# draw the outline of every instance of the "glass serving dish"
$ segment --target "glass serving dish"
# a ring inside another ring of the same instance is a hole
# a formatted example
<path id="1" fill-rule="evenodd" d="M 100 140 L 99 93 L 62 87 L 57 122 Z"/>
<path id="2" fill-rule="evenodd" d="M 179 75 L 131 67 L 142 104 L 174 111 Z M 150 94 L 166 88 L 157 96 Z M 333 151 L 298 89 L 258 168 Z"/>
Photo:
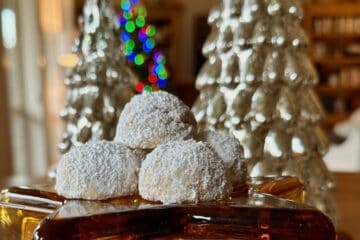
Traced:
<path id="1" fill-rule="evenodd" d="M 302 184 L 296 178 L 282 178 L 277 180 L 261 179 L 253 179 L 252 184 L 240 184 L 236 186 L 233 195 L 229 199 L 195 204 L 185 204 L 163 205 L 159 203 L 146 201 L 137 196 L 99 201 L 67 200 L 53 192 L 53 183 L 31 187 L 13 187 L 3 191 L 0 196 L 0 233 L 1 239 L 12 240 L 23 240 L 34 239 L 38 240 L 91 239 L 101 240 L 124 239 L 220 239 L 272 240 L 282 239 L 301 240 L 318 239 L 331 240 L 336 238 L 334 227 L 328 218 L 319 211 L 302 204 L 304 193 Z"/>

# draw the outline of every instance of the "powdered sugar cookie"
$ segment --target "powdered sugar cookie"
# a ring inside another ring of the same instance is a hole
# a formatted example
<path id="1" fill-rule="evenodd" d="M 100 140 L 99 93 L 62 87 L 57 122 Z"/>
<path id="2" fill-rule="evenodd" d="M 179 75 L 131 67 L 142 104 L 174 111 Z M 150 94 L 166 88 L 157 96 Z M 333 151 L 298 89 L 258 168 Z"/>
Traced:
<path id="1" fill-rule="evenodd" d="M 200 133 L 196 136 L 196 140 L 206 142 L 210 144 L 211 146 L 217 153 L 223 161 L 226 168 L 228 169 L 232 182 L 245 182 L 247 177 L 247 165 L 243 156 L 243 149 L 238 140 L 232 134 L 228 134 L 212 131 L 205 131 Z"/>
<path id="2" fill-rule="evenodd" d="M 231 184 L 222 161 L 213 149 L 206 143 L 190 140 L 186 141 L 171 141 L 159 146 L 147 156 L 141 167 L 139 175 L 139 193 L 145 199 L 155 201 L 160 201 L 166 204 L 173 203 L 209 201 L 223 198 L 229 195 L 231 188 Z"/>
<path id="3" fill-rule="evenodd" d="M 145 92 L 132 98 L 130 102 L 126 104 L 120 116 L 114 141 L 120 142 L 132 148 L 151 149 L 155 148 L 158 145 L 171 140 L 182 140 L 192 138 L 197 131 L 196 122 L 193 114 L 189 108 L 175 96 L 163 91 L 156 91 L 158 92 L 149 93 Z"/>
<path id="4" fill-rule="evenodd" d="M 138 173 L 140 166 L 140 161 L 132 151 L 122 144 L 104 141 L 96 141 L 72 149 L 61 158 L 57 169 L 55 190 L 61 195 L 67 198 L 74 199 L 99 200 L 136 194 L 138 185 Z"/>

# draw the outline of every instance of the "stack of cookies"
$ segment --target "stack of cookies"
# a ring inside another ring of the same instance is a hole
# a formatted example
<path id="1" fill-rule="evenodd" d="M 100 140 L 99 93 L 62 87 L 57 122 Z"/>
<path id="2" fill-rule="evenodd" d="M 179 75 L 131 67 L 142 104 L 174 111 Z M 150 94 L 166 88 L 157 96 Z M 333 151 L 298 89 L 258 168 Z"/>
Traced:
<path id="1" fill-rule="evenodd" d="M 119 119 L 115 139 L 111 142 L 103 141 L 93 142 L 74 148 L 62 157 L 58 166 L 56 180 L 56 189 L 59 194 L 71 199 L 99 200 L 140 194 L 142 198 L 153 201 L 160 201 L 165 204 L 208 201 L 226 198 L 231 194 L 233 183 L 246 181 L 247 169 L 240 144 L 234 136 L 216 132 L 202 132 L 198 133 L 196 120 L 189 108 L 175 96 L 163 91 L 158 91 L 135 96 L 125 107 Z"/>

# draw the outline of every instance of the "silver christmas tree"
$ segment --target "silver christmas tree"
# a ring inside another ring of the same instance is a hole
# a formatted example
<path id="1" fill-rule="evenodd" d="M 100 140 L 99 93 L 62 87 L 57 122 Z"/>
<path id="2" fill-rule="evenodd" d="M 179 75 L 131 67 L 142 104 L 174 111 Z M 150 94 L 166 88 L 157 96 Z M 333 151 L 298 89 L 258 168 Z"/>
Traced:
<path id="1" fill-rule="evenodd" d="M 297 176 L 304 182 L 306 189 L 306 201 L 324 212 L 336 222 L 337 214 L 334 202 L 329 192 L 335 185 L 333 180 L 323 161 L 323 155 L 327 152 L 328 144 L 326 137 L 319 125 L 324 116 L 324 112 L 319 101 L 312 88 L 318 81 L 317 73 L 306 54 L 308 39 L 300 24 L 303 14 L 300 3 L 295 0 L 220 0 L 210 14 L 208 21 L 212 27 L 212 31 L 204 45 L 203 52 L 207 59 L 197 79 L 196 85 L 201 94 L 192 109 L 202 128 L 232 132 L 244 146 L 244 152 L 249 164 L 249 171 L 252 177 L 263 176 L 282 176 L 286 175 Z"/>
<path id="2" fill-rule="evenodd" d="M 79 37 L 75 40 L 74 51 L 78 58 L 78 63 L 71 71 L 64 81 L 67 88 L 66 104 L 61 113 L 61 117 L 66 121 L 66 130 L 59 146 L 60 151 L 63 153 L 67 152 L 72 146 L 80 145 L 88 141 L 101 139 L 112 140 L 114 136 L 118 117 L 126 102 L 128 102 L 133 95 L 135 90 L 135 77 L 125 65 L 125 59 L 122 53 L 119 28 L 117 20 L 117 16 L 110 0 L 86 0 L 84 7 L 83 16 L 80 21 L 81 25 L 81 32 Z"/>

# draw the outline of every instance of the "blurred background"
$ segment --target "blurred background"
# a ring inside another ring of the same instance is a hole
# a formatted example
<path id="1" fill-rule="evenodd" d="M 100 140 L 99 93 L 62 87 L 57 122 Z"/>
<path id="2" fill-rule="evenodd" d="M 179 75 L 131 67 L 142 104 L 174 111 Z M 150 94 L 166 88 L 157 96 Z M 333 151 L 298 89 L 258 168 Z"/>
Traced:
<path id="1" fill-rule="evenodd" d="M 75 65 L 76 57 L 71 54 L 71 48 L 75 37 L 79 34 L 78 19 L 82 12 L 83 0 L 0 0 L 0 114 L 0 178 L 11 175 L 42 176 L 56 163 L 59 157 L 57 146 L 63 132 L 63 122 L 58 115 L 64 103 L 65 87 L 63 82 L 66 71 Z M 360 1 L 324 0 L 322 1 L 304 1 L 305 16 L 303 25 L 310 39 L 309 54 L 319 73 L 320 83 L 316 88 L 328 114 L 323 124 L 332 142 L 332 146 L 329 153 L 325 158 L 330 169 L 337 172 L 353 172 L 353 175 L 336 175 L 342 192 L 355 191 L 355 196 L 359 196 L 359 188 L 353 188 L 355 178 L 359 180 L 360 162 Z M 167 59 L 168 73 L 167 89 L 182 98 L 188 105 L 192 105 L 198 93 L 195 88 L 195 79 L 204 61 L 201 51 L 202 46 L 211 29 L 207 24 L 207 15 L 215 0 L 148 0 L 143 2 L 147 10 L 147 22 L 156 28 L 155 40 L 159 49 Z M 120 15 L 121 0 L 115 0 L 114 3 Z M 359 208 L 354 206 L 348 206 L 347 214 L 353 214 L 351 208 Z M 338 193 L 338 199 L 342 200 L 342 193 Z"/>
<path id="2" fill-rule="evenodd" d="M 12 174 L 43 175 L 52 164 L 56 163 L 59 156 L 57 146 L 63 131 L 63 122 L 59 117 L 59 113 L 64 103 L 64 75 L 67 69 L 74 66 L 74 57 L 70 54 L 74 39 L 79 34 L 78 19 L 82 12 L 83 0 L 2 0 L 0 17 L 1 25 L 1 88 L 0 114 L 1 118 L 0 145 L 0 157 L 1 163 L 0 176 Z M 208 12 L 214 1 L 205 0 L 197 1 L 184 0 L 180 1 L 146 1 L 148 15 L 146 21 L 156 26 L 156 41 L 160 49 L 167 56 L 169 72 L 168 88 L 175 93 L 183 93 L 183 89 L 189 90 L 187 94 L 181 96 L 189 105 L 193 102 L 197 94 L 194 88 L 196 75 L 202 63 L 201 47 L 209 31 L 206 20 Z M 119 12 L 121 1 L 113 1 Z"/>
<path id="3" fill-rule="evenodd" d="M 70 52 L 74 39 L 79 33 L 78 19 L 82 12 L 83 0 L 1 0 L 1 66 L 0 137 L 1 161 L 0 176 L 12 174 L 43 175 L 51 165 L 55 163 L 59 157 L 57 147 L 63 128 L 63 122 L 59 117 L 59 113 L 64 103 L 64 74 L 75 65 L 77 58 Z M 360 105 L 360 3 L 356 1 L 313 1 L 304 3 L 305 15 L 303 25 L 310 39 L 309 54 L 319 73 L 320 83 L 316 89 L 328 113 L 323 125 L 334 143 L 342 144 L 342 152 L 331 150 L 327 159 L 328 165 L 336 171 L 360 171 L 360 140 L 357 136 L 360 131 L 353 127 L 360 121 L 360 113 L 356 111 Z M 210 30 L 207 21 L 207 15 L 215 0 L 182 0 L 160 1 L 143 1 L 147 10 L 146 23 L 155 27 L 154 37 L 156 48 L 166 57 L 168 74 L 167 89 L 182 98 L 188 105 L 192 105 L 198 93 L 194 86 L 196 76 L 205 60 L 201 53 L 202 46 Z M 121 0 L 113 0 L 120 17 L 121 15 Z M 354 144 L 345 141 L 349 136 Z"/>

